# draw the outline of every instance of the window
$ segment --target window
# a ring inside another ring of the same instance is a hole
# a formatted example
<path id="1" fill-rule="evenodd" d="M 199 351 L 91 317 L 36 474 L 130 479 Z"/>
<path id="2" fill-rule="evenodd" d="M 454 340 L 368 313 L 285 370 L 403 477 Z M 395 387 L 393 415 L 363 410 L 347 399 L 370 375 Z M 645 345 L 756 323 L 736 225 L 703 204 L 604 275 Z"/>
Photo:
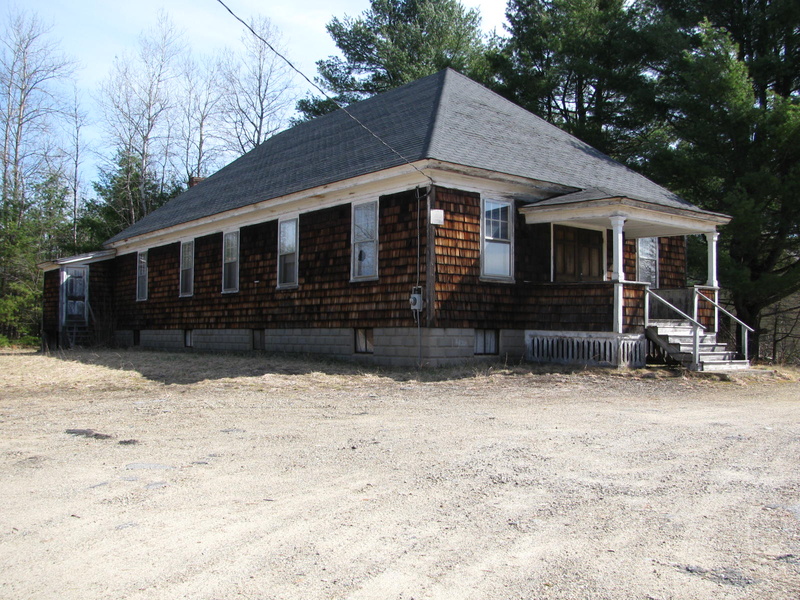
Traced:
<path id="1" fill-rule="evenodd" d="M 561 282 L 601 281 L 604 277 L 604 233 L 600 231 L 565 226 L 553 225 L 554 274 L 554 281 Z"/>
<path id="2" fill-rule="evenodd" d="M 279 222 L 278 261 L 278 288 L 297 286 L 298 276 L 298 218 L 283 220 Z"/>
<path id="3" fill-rule="evenodd" d="M 180 296 L 191 296 L 193 292 L 194 251 L 194 241 L 181 242 L 180 257 L 180 273 L 179 292 Z"/>
<path id="4" fill-rule="evenodd" d="M 648 238 L 639 238 L 637 241 L 637 280 L 641 282 L 649 282 L 653 288 L 658 287 L 658 238 L 654 237 Z"/>
<path id="5" fill-rule="evenodd" d="M 148 255 L 147 251 L 137 252 L 137 271 L 136 294 L 136 301 L 142 301 L 147 300 L 148 296 Z"/>
<path id="6" fill-rule="evenodd" d="M 369 328 L 357 328 L 354 330 L 355 334 L 355 353 L 362 354 L 370 354 L 374 353 L 373 333 L 373 329 Z"/>
<path id="7" fill-rule="evenodd" d="M 483 203 L 482 224 L 482 275 L 488 278 L 505 279 L 510 280 L 513 274 L 512 257 L 512 244 L 513 224 L 511 219 L 512 209 L 512 202 L 490 200 L 486 199 Z"/>
<path id="8" fill-rule="evenodd" d="M 223 277 L 222 290 L 224 293 L 231 292 L 237 292 L 239 287 L 239 231 L 225 233 L 223 237 Z"/>
<path id="9" fill-rule="evenodd" d="M 192 348 L 193 346 L 193 331 L 189 329 L 185 330 L 184 331 L 184 347 L 188 348 Z"/>
<path id="10" fill-rule="evenodd" d="M 356 280 L 378 278 L 378 205 L 376 201 L 353 205 L 352 212 L 352 262 L 351 279 Z"/>
<path id="11" fill-rule="evenodd" d="M 474 353 L 477 355 L 498 355 L 498 330 L 482 329 L 475 329 L 475 349 Z"/>

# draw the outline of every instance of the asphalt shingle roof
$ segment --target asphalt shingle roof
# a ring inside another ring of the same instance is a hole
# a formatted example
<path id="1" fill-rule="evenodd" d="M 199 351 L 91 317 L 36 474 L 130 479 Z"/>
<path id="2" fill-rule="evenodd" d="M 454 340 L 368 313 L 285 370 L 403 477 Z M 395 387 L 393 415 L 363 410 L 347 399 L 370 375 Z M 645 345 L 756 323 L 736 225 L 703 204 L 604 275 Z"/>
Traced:
<path id="1" fill-rule="evenodd" d="M 378 140 L 342 110 L 300 124 L 274 136 L 106 242 L 111 243 L 301 191 L 423 159 L 431 159 L 554 183 L 582 190 L 600 189 L 612 196 L 622 196 L 670 207 L 703 211 L 563 131 L 455 71 L 448 69 L 350 106 L 346 110 L 384 141 Z"/>

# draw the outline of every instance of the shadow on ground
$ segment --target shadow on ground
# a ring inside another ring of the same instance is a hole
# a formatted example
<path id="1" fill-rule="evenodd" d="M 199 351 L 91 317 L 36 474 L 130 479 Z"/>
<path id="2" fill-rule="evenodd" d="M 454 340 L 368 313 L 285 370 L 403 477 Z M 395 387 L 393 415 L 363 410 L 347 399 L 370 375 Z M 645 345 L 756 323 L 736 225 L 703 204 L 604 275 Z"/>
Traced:
<path id="1" fill-rule="evenodd" d="M 306 375 L 316 373 L 327 375 L 353 376 L 369 374 L 389 378 L 396 381 L 424 381 L 431 382 L 463 379 L 491 373 L 524 374 L 572 374 L 586 369 L 551 365 L 535 365 L 518 361 L 514 363 L 497 360 L 452 367 L 390 368 L 313 356 L 270 353 L 265 352 L 221 353 L 188 351 L 182 352 L 135 349 L 75 349 L 48 353 L 48 356 L 65 361 L 72 361 L 87 365 L 97 365 L 117 370 L 134 371 L 149 380 L 166 384 L 190 384 L 204 381 L 243 377 L 259 377 L 267 375 Z"/>

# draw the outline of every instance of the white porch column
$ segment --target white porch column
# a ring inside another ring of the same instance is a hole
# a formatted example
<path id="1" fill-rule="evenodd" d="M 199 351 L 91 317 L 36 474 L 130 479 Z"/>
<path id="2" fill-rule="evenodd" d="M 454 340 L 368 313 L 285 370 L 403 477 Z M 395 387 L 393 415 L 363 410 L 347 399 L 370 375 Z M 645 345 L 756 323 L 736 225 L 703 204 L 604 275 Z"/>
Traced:
<path id="1" fill-rule="evenodd" d="M 613 261 L 612 266 L 612 280 L 622 282 L 625 278 L 624 274 L 623 251 L 624 247 L 623 228 L 625 221 L 625 217 L 619 216 L 612 216 L 610 219 L 613 231 L 612 250 Z"/>
<path id="2" fill-rule="evenodd" d="M 708 276 L 707 285 L 713 287 L 718 287 L 717 266 L 717 242 L 720 234 L 717 231 L 705 233 L 708 246 Z"/>
<path id="3" fill-rule="evenodd" d="M 623 252 L 624 247 L 623 230 L 625 218 L 621 216 L 612 216 L 610 219 L 612 226 L 612 255 L 613 259 L 612 268 L 612 280 L 614 283 L 614 297 L 613 330 L 616 333 L 622 333 L 624 327 L 623 316 L 623 295 L 624 287 L 623 283 L 625 279 L 624 271 Z"/>

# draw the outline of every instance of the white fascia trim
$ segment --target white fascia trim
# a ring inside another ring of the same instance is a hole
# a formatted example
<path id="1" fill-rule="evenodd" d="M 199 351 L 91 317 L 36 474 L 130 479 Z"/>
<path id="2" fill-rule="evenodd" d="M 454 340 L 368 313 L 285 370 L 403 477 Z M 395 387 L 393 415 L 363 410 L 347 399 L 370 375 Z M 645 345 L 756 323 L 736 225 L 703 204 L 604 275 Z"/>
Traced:
<path id="1" fill-rule="evenodd" d="M 45 261 L 37 263 L 37 267 L 43 271 L 49 271 L 58 269 L 64 266 L 80 266 L 111 259 L 115 257 L 117 253 L 116 250 L 105 250 L 84 254 L 61 258 L 49 261 Z"/>
<path id="2" fill-rule="evenodd" d="M 627 219 L 658 224 L 667 224 L 697 232 L 708 232 L 715 231 L 717 226 L 726 224 L 732 219 L 727 216 L 714 213 L 699 213 L 695 211 L 646 203 L 625 198 L 614 198 L 580 203 L 541 207 L 534 205 L 520 208 L 519 212 L 524 215 L 527 224 L 554 222 L 564 223 L 589 219 L 609 218 L 613 216 L 621 216 Z"/>
<path id="3" fill-rule="evenodd" d="M 268 200 L 215 215 L 112 243 L 109 247 L 116 249 L 119 254 L 132 252 L 141 247 L 153 247 L 175 242 L 185 237 L 195 238 L 266 222 L 362 200 L 403 191 L 417 186 L 424 187 L 431 182 L 409 164 L 379 172 Z M 426 160 L 417 163 L 419 169 L 425 168 Z"/>
<path id="4" fill-rule="evenodd" d="M 576 190 L 552 183 L 434 160 L 427 159 L 416 162 L 326 185 L 247 206 L 109 244 L 120 254 L 134 251 L 142 247 L 154 247 L 174 242 L 187 237 L 195 238 L 236 228 L 240 228 L 286 217 L 292 214 L 300 214 L 328 208 L 339 205 L 369 200 L 419 187 L 429 187 L 432 179 L 436 185 L 492 196 L 498 199 L 533 201 Z"/>

